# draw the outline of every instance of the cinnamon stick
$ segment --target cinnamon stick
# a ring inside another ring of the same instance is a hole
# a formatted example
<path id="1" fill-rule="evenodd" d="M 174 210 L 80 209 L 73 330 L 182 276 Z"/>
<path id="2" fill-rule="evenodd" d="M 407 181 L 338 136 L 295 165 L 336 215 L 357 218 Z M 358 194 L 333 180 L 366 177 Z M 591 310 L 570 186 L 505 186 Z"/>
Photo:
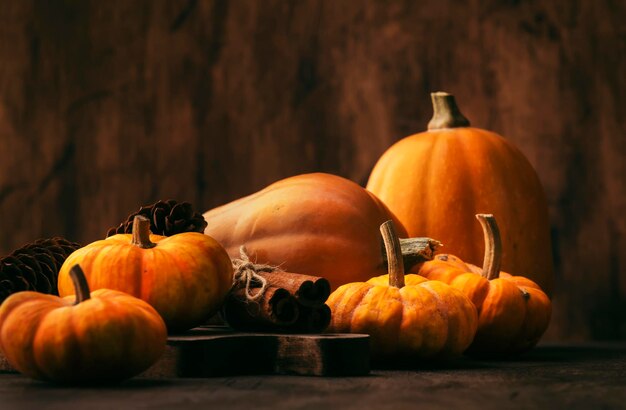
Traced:
<path id="1" fill-rule="evenodd" d="M 286 289 L 292 294 L 300 305 L 307 307 L 321 307 L 329 297 L 331 289 L 329 281 L 325 278 L 289 272 L 274 271 L 272 272 L 259 272 L 259 275 L 265 278 L 270 285 Z"/>
<path id="2" fill-rule="evenodd" d="M 262 330 L 293 325 L 297 320 L 299 316 L 299 308 L 295 299 L 288 290 L 274 286 L 268 286 L 265 291 L 263 297 L 256 301 L 250 301 L 246 300 L 245 289 L 238 289 L 233 291 L 228 297 L 223 308 L 223 315 L 225 320 L 232 328 L 240 330 Z"/>
<path id="3" fill-rule="evenodd" d="M 322 306 L 313 308 L 301 307 L 298 319 L 291 328 L 294 332 L 309 333 L 320 333 L 327 328 L 331 320 L 331 310 L 328 305 L 324 304 Z"/>
<path id="4" fill-rule="evenodd" d="M 288 332 L 322 332 L 330 323 L 331 310 L 325 304 L 331 290 L 329 281 L 324 278 L 302 274 L 280 271 L 272 265 L 260 264 L 251 261 L 245 246 L 240 246 L 240 258 L 233 259 L 234 277 L 234 286 L 222 309 L 223 317 L 232 328 L 243 330 L 270 330 Z"/>

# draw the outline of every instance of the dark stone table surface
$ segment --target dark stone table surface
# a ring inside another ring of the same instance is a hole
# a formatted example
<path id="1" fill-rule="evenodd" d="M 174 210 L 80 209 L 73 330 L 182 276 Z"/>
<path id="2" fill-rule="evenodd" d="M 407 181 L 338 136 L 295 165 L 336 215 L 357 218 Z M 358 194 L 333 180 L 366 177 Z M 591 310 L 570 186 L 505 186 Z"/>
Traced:
<path id="1" fill-rule="evenodd" d="M 212 409 L 221 408 L 244 409 L 404 409 L 423 408 L 446 409 L 509 409 L 513 408 L 532 409 L 626 409 L 626 342 L 599 344 L 541 345 L 518 360 L 500 361 L 480 361 L 464 358 L 441 367 L 398 370 L 373 370 L 367 377 L 332 378 L 272 375 L 254 375 L 200 379 L 174 379 L 134 378 L 116 386 L 74 388 L 57 386 L 31 380 L 20 375 L 5 373 L 0 375 L 0 409 L 122 409 L 126 408 L 147 409 Z"/>

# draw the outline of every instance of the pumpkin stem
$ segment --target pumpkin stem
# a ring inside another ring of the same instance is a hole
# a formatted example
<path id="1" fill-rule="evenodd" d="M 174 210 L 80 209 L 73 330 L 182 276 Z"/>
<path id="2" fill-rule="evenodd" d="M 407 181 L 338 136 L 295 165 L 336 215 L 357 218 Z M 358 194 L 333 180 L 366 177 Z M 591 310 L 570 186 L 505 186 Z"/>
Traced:
<path id="1" fill-rule="evenodd" d="M 90 299 L 90 289 L 85 275 L 82 269 L 79 264 L 75 264 L 70 270 L 70 276 L 72 280 L 75 291 L 75 295 L 76 299 L 74 304 L 77 305 L 82 302 L 86 300 Z"/>
<path id="2" fill-rule="evenodd" d="M 400 242 L 392 220 L 388 220 L 381 225 L 380 229 L 385 246 L 388 263 L 389 285 L 397 288 L 401 288 L 405 286 L 404 275 L 404 265 L 402 257 Z"/>
<path id="3" fill-rule="evenodd" d="M 495 217 L 491 214 L 477 214 L 476 217 L 479 221 L 483 229 L 485 246 L 482 276 L 489 280 L 491 280 L 499 277 L 502 257 L 502 244 L 500 232 Z"/>
<path id="4" fill-rule="evenodd" d="M 131 244 L 132 244 L 144 249 L 152 248 L 156 246 L 156 244 L 150 241 L 150 223 L 149 219 L 144 216 L 140 215 L 136 215 L 133 220 L 132 233 L 132 237 Z"/>
<path id="5" fill-rule="evenodd" d="M 417 264 L 432 260 L 437 249 L 443 245 L 440 241 L 426 237 L 415 237 L 413 238 L 400 238 L 401 252 L 405 271 L 410 269 Z M 387 256 L 384 243 L 382 243 L 381 248 L 382 258 L 384 263 L 387 264 Z"/>
<path id="6" fill-rule="evenodd" d="M 470 122 L 460 111 L 456 103 L 454 96 L 445 92 L 433 92 L 431 96 L 433 108 L 433 116 L 428 125 L 428 130 L 433 130 L 449 128 L 466 127 L 470 126 Z"/>

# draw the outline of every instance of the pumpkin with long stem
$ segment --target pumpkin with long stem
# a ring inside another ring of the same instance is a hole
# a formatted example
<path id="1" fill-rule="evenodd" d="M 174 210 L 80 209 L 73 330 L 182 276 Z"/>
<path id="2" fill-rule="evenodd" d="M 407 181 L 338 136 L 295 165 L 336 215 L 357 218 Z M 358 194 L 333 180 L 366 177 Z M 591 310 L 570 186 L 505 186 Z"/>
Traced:
<path id="1" fill-rule="evenodd" d="M 381 156 L 370 175 L 367 188 L 383 201 L 402 223 L 410 236 L 422 235 L 439 239 L 444 243 L 447 251 L 467 261 L 478 264 L 482 257 L 481 245 L 472 239 L 481 233 L 474 220 L 474 214 L 488 212 L 498 215 L 503 238 L 502 265 L 507 272 L 526 275 L 537 283 L 550 295 L 554 278 L 547 201 L 537 174 L 522 152 L 509 141 L 496 133 L 470 126 L 469 122 L 461 113 L 452 95 L 442 92 L 432 93 L 434 114 L 427 131 L 406 137 L 393 145 Z"/>
<path id="2" fill-rule="evenodd" d="M 371 356 L 374 363 L 385 366 L 408 365 L 424 359 L 448 358 L 460 355 L 471 343 L 477 327 L 477 312 L 471 301 L 460 291 L 439 281 L 430 281 L 413 273 L 405 276 L 400 251 L 400 245 L 391 220 L 380 226 L 389 262 L 389 274 L 372 278 L 366 282 L 351 283 L 342 286 L 332 293 L 327 302 L 332 311 L 330 330 L 336 332 L 365 333 L 371 336 Z"/>
<path id="3" fill-rule="evenodd" d="M 476 217 L 483 229 L 485 246 L 483 268 L 464 263 L 461 259 L 455 256 L 442 254 L 438 255 L 431 261 L 424 263 L 419 270 L 419 274 L 429 279 L 442 281 L 464 292 L 472 301 L 476 307 L 479 315 L 477 334 L 467 353 L 485 356 L 503 356 L 521 353 L 533 347 L 539 340 L 547 328 L 551 314 L 551 303 L 548 297 L 535 282 L 521 276 L 513 276 L 500 270 L 502 254 L 502 240 L 495 217 L 490 214 L 478 214 Z"/>
<path id="4" fill-rule="evenodd" d="M 69 270 L 75 294 L 64 298 L 28 291 L 12 294 L 0 307 L 0 348 L 11 365 L 22 373 L 36 379 L 67 383 L 82 383 L 120 381 L 138 374 L 152 365 L 164 353 L 167 337 L 166 326 L 159 314 L 146 302 L 119 291 L 102 289 L 91 292 L 81 266 L 75 265 Z"/>

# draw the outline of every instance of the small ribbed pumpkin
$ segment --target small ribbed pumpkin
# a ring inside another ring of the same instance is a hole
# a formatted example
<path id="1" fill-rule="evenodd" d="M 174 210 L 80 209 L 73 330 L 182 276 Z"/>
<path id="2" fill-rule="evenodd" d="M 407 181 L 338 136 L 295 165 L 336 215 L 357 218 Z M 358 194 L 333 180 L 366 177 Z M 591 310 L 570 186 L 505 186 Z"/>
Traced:
<path id="1" fill-rule="evenodd" d="M 468 298 L 461 292 L 439 281 L 429 281 L 422 277 L 414 274 L 404 275 L 404 269 L 400 254 L 400 244 L 391 221 L 387 221 L 380 228 L 383 235 L 389 263 L 389 274 L 372 278 L 366 282 L 352 283 L 341 286 L 330 296 L 327 303 L 333 312 L 329 332 L 368 333 L 371 338 L 370 348 L 372 361 L 376 364 L 385 366 L 410 365 L 422 359 L 444 359 L 460 355 L 470 344 L 476 331 L 477 323 L 476 309 Z"/>
<path id="2" fill-rule="evenodd" d="M 502 241 L 495 217 L 489 213 L 476 215 L 483 229 L 485 246 L 483 268 L 465 263 L 457 256 L 441 254 L 436 256 L 434 260 L 424 263 L 419 270 L 419 274 L 429 279 L 442 281 L 460 290 L 468 296 L 477 308 L 479 316 L 477 334 L 467 353 L 483 356 L 503 356 L 521 353 L 535 346 L 547 328 L 551 314 L 551 303 L 548 297 L 535 282 L 521 276 L 513 276 L 500 270 L 500 263 L 502 252 Z"/>
<path id="3" fill-rule="evenodd" d="M 452 95 L 442 92 L 432 93 L 434 114 L 427 131 L 406 137 L 394 144 L 381 156 L 370 175 L 367 188 L 383 201 L 404 225 L 409 236 L 422 235 L 440 239 L 445 245 L 447 251 L 475 264 L 482 260 L 482 247 L 472 239 L 481 232 L 473 216 L 478 213 L 492 213 L 498 216 L 504 240 L 502 263 L 505 270 L 514 274 L 524 274 L 539 284 L 549 295 L 553 286 L 553 269 L 547 201 L 537 174 L 522 152 L 509 141 L 496 133 L 470 126 L 469 121 L 461 114 Z"/>
<path id="4" fill-rule="evenodd" d="M 0 307 L 0 348 L 13 368 L 32 378 L 63 383 L 87 383 L 120 381 L 138 374 L 152 365 L 164 353 L 167 335 L 165 324 L 159 314 L 146 302 L 119 291 L 102 289 L 91 292 L 83 272 L 77 264 L 69 271 L 77 294 L 63 298 L 30 291 L 18 292 L 8 297 Z"/>
<path id="5" fill-rule="evenodd" d="M 61 268 L 58 281 L 59 295 L 64 296 L 72 293 L 73 289 L 69 271 L 72 265 L 79 263 L 83 268 L 92 289 L 106 288 L 120 290 L 144 300 L 153 306 L 164 319 L 170 333 L 187 330 L 202 323 L 219 309 L 232 285 L 233 272 L 231 261 L 223 247 L 216 241 L 205 234 L 193 232 L 183 233 L 167 237 L 149 234 L 150 220 L 138 214 L 134 219 L 133 234 L 119 234 L 92 243 L 76 251 L 69 256 Z"/>

